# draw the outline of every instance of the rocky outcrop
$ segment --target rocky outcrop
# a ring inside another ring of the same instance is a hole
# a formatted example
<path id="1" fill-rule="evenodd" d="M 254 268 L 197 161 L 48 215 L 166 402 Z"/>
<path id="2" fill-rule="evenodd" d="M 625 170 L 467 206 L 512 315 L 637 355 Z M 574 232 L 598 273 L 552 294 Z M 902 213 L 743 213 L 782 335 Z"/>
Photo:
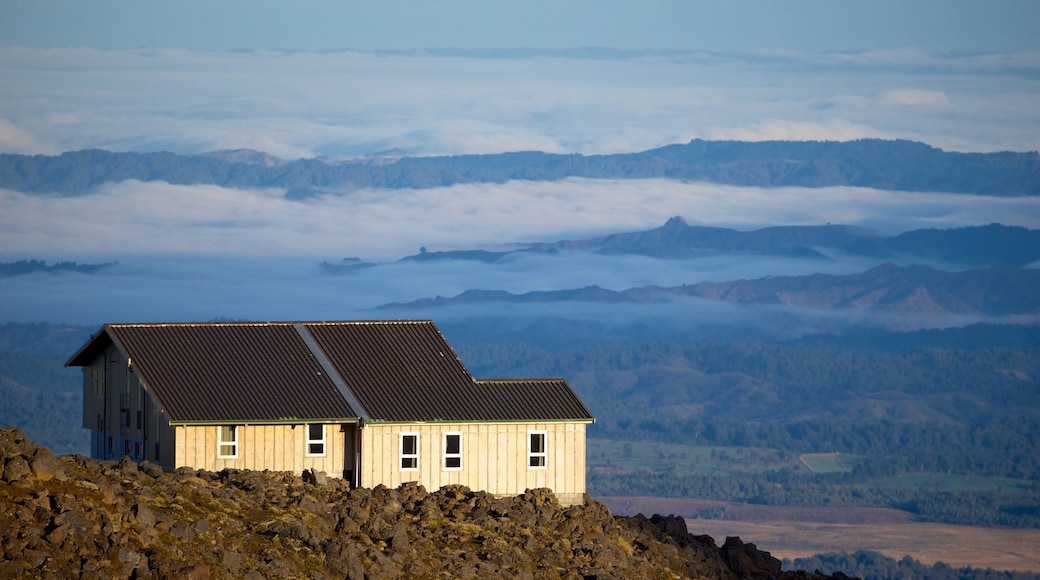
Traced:
<path id="1" fill-rule="evenodd" d="M 778 560 L 737 538 L 728 538 L 720 549 L 710 537 L 689 534 L 683 518 L 672 516 L 617 518 L 602 504 L 587 497 L 585 505 L 563 508 L 549 489 L 530 490 L 516 497 L 499 498 L 456 485 L 431 492 L 413 483 L 396 488 L 352 489 L 344 482 L 316 473 L 294 474 L 227 470 L 216 473 L 181 469 L 171 473 L 147 462 L 92 460 L 77 456 L 57 457 L 30 442 L 18 429 L 0 429 L 0 577 L 5 578 L 488 578 L 824 578 L 816 573 L 782 572 Z"/>

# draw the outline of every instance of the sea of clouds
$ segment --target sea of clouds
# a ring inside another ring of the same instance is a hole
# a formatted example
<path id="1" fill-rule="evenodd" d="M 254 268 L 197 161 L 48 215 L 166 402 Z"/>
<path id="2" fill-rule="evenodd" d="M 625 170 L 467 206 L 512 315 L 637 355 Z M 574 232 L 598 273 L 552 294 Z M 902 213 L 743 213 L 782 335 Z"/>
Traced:
<path id="1" fill-rule="evenodd" d="M 128 50 L 0 48 L 0 153 L 46 154 L 86 148 L 193 153 L 246 147 L 290 159 L 304 157 L 351 158 L 394 149 L 418 156 L 534 150 L 591 154 L 638 151 L 696 138 L 741 140 L 903 138 L 957 151 L 1036 150 L 1040 144 L 1040 54 L 939 55 L 908 51 L 822 54 L 783 52 L 729 53 L 661 52 L 596 54 L 535 51 L 513 54 L 413 52 L 344 52 Z M 835 255 L 830 261 L 765 258 L 677 260 L 573 255 L 515 258 L 494 266 L 478 262 L 396 263 L 419 250 L 505 249 L 516 243 L 588 238 L 611 233 L 652 229 L 678 214 L 691 224 L 750 229 L 775 225 L 851 224 L 886 235 L 914 229 L 1000 223 L 1040 228 L 1038 199 L 882 191 L 859 188 L 744 188 L 663 180 L 570 180 L 466 185 L 416 190 L 366 190 L 290 201 L 279 189 L 247 190 L 126 180 L 67 197 L 0 191 L 0 259 L 74 260 L 82 263 L 119 262 L 96 275 L 44 273 L 0 279 L 0 321 L 89 323 L 153 320 L 377 318 L 388 315 L 376 306 L 479 288 L 517 292 L 577 288 L 593 284 L 617 290 L 649 284 L 666 286 L 772 275 L 859 272 L 876 263 Z M 835 315 L 823 313 L 796 323 L 790 313 L 688 303 L 678 310 L 629 308 L 623 318 L 705 327 L 746 317 L 800 332 L 830 327 Z M 514 312 L 517 317 L 584 317 L 592 321 L 622 317 L 620 310 L 570 305 Z M 319 265 L 350 256 L 381 265 L 346 275 L 331 275 Z M 500 316 L 485 309 L 439 312 L 436 317 Z M 427 317 L 423 311 L 391 314 Z"/>

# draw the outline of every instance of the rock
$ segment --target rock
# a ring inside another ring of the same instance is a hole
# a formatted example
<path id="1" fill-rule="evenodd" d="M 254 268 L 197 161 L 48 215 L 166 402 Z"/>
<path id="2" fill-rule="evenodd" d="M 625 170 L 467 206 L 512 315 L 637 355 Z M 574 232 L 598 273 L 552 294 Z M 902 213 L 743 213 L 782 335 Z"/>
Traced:
<path id="1" fill-rule="evenodd" d="M 48 450 L 44 448 L 39 448 L 34 454 L 30 462 L 30 468 L 34 477 L 39 481 L 48 481 L 53 478 L 63 482 L 66 478 L 64 468 L 64 464 Z"/>
<path id="2" fill-rule="evenodd" d="M 721 549 L 721 553 L 729 567 L 742 578 L 759 579 L 764 580 L 781 577 L 782 562 L 772 556 L 769 552 L 761 551 L 752 543 L 745 544 L 739 537 L 727 537 Z"/>
<path id="3" fill-rule="evenodd" d="M 304 470 L 302 476 L 303 481 L 310 484 L 321 487 L 329 486 L 329 480 L 326 473 L 322 471 L 308 470 Z"/>
<path id="4" fill-rule="evenodd" d="M 51 531 L 47 533 L 45 537 L 46 541 L 59 548 L 68 535 L 70 530 L 69 526 L 65 524 L 60 524 L 53 527 Z"/>
<path id="5" fill-rule="evenodd" d="M 165 473 L 162 467 L 147 460 L 142 462 L 139 466 L 140 471 L 152 478 L 161 478 Z"/>
<path id="6" fill-rule="evenodd" d="M 400 519 L 393 530 L 390 542 L 391 548 L 396 552 L 402 553 L 410 551 L 411 545 L 408 533 L 408 523 Z"/>
<path id="7" fill-rule="evenodd" d="M 26 458 L 20 455 L 9 457 L 5 463 L 2 476 L 3 481 L 13 483 L 31 479 L 32 473 L 30 466 Z"/>
<path id="8" fill-rule="evenodd" d="M 156 522 L 155 514 L 151 508 L 142 503 L 138 502 L 132 507 L 131 512 L 135 517 L 137 522 L 146 527 L 154 527 Z"/>

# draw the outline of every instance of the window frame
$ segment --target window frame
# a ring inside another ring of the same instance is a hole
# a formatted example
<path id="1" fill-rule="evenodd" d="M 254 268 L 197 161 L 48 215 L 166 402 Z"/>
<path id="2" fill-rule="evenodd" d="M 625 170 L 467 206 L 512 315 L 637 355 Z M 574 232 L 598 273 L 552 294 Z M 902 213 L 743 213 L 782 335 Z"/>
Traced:
<path id="1" fill-rule="evenodd" d="M 306 443 L 305 452 L 305 457 L 322 457 L 326 456 L 327 446 L 327 430 L 325 424 L 312 424 L 305 424 Z M 311 427 L 320 427 L 321 431 L 321 435 L 320 439 L 312 439 Z M 320 452 L 315 452 L 312 450 L 314 445 L 320 445 Z"/>
<path id="2" fill-rule="evenodd" d="M 237 459 L 239 456 L 238 452 L 240 443 L 240 439 L 237 425 L 218 425 L 217 450 L 217 459 Z M 224 439 L 225 429 L 228 429 L 232 437 L 227 440 Z M 231 447 L 233 454 L 227 454 L 223 452 L 225 447 Z"/>
<path id="3" fill-rule="evenodd" d="M 399 439 L 399 460 L 398 464 L 401 471 L 418 471 L 420 468 L 420 434 L 417 432 L 401 432 Z M 406 453 L 405 443 L 408 438 L 414 438 L 412 453 Z M 408 467 L 406 462 L 412 462 Z"/>
<path id="4" fill-rule="evenodd" d="M 529 430 L 527 434 L 527 465 L 528 469 L 547 469 L 547 430 Z M 540 437 L 541 449 L 536 451 L 534 443 L 536 437 Z"/>
<path id="5" fill-rule="evenodd" d="M 448 471 L 461 471 L 463 468 L 463 432 L 444 432 L 442 442 L 443 442 L 442 465 L 443 470 Z M 448 441 L 450 437 L 457 437 L 457 452 L 450 453 Z M 453 459 L 458 465 L 450 465 Z"/>

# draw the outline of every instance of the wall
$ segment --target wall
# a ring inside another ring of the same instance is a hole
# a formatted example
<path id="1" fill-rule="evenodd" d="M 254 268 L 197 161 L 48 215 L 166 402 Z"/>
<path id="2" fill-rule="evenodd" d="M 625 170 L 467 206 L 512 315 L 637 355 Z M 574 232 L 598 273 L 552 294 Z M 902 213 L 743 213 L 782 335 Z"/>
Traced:
<path id="1" fill-rule="evenodd" d="M 293 425 L 238 425 L 238 457 L 231 459 L 217 459 L 219 426 L 174 426 L 177 444 L 174 464 L 177 468 L 184 466 L 211 471 L 219 471 L 226 468 L 258 470 L 287 471 L 299 474 L 308 469 L 325 472 L 329 476 L 342 478 L 344 467 L 344 435 L 339 424 L 326 424 L 325 456 L 306 457 L 307 429 L 304 424 L 298 424 Z M 353 424 L 344 427 L 353 430 Z"/>
<path id="2" fill-rule="evenodd" d="M 586 462 L 585 423 L 504 423 L 368 424 L 361 430 L 362 450 L 361 486 L 372 487 L 381 484 L 394 488 L 404 482 L 416 481 L 431 491 L 450 484 L 459 484 L 498 495 L 519 495 L 526 489 L 551 488 L 564 505 L 582 504 L 585 491 Z M 419 469 L 414 471 L 400 469 L 401 433 L 419 433 Z M 455 432 L 462 434 L 462 470 L 448 470 L 443 467 L 444 433 Z M 528 468 L 528 434 L 532 431 L 546 431 L 546 469 Z"/>
<path id="3" fill-rule="evenodd" d="M 113 347 L 109 347 L 88 365 L 83 367 L 83 427 L 91 430 L 91 456 L 100 459 L 117 459 L 127 455 L 137 461 L 148 460 L 164 466 L 173 466 L 173 433 L 164 414 L 157 408 L 151 395 L 125 356 Z"/>

